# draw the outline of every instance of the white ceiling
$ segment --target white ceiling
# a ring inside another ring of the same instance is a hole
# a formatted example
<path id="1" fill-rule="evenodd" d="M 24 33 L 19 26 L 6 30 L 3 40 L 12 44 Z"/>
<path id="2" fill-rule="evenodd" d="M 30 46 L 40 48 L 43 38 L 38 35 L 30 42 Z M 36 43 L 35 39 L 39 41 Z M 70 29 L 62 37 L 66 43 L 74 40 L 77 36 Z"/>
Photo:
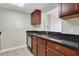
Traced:
<path id="1" fill-rule="evenodd" d="M 27 13 L 31 13 L 32 12 L 36 9 L 38 9 L 42 11 L 42 12 L 46 12 L 56 7 L 58 5 L 54 3 L 24 3 L 24 6 L 22 7 L 17 6 L 9 4 L 10 3 L 0 3 L 0 8 L 3 8 L 16 11 Z"/>

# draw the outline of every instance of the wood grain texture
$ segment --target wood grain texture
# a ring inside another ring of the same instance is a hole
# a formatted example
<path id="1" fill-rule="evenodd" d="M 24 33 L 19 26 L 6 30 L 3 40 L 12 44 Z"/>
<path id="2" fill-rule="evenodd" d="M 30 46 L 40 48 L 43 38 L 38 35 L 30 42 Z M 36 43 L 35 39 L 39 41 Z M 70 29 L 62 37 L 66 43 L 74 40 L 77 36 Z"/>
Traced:
<path id="1" fill-rule="evenodd" d="M 47 56 L 62 56 L 64 55 L 56 51 L 55 50 L 48 47 L 47 50 Z"/>
<path id="2" fill-rule="evenodd" d="M 51 41 L 47 41 L 47 46 L 63 54 L 63 55 L 70 56 L 76 56 L 77 55 L 77 51 L 66 47 L 56 43 Z"/>
<path id="3" fill-rule="evenodd" d="M 46 40 L 42 39 L 43 38 L 38 38 L 38 56 L 45 56 L 46 54 Z"/>
<path id="4" fill-rule="evenodd" d="M 48 41 L 45 37 L 45 39 L 40 37 L 34 36 L 32 36 L 32 51 L 33 55 L 38 56 L 64 56 L 62 55 L 67 56 L 79 56 L 79 50 L 77 49 L 78 50 L 71 48 L 70 48 L 66 46 L 65 46 L 62 44 L 49 40 Z M 53 39 L 53 38 L 52 37 L 52 39 Z"/>
<path id="5" fill-rule="evenodd" d="M 78 14 L 79 14 L 79 4 L 77 3 L 60 3 L 62 4 L 58 4 L 60 5 L 59 8 L 60 11 L 58 12 L 60 13 L 59 16 L 61 18 L 67 18 L 74 17 L 79 16 L 79 15 L 75 15 Z M 73 15 L 74 15 L 75 16 L 73 16 Z"/>
<path id="6" fill-rule="evenodd" d="M 35 11 L 31 13 L 31 24 L 33 25 L 37 25 L 41 24 L 41 11 L 39 10 L 35 10 Z"/>
<path id="7" fill-rule="evenodd" d="M 32 52 L 35 57 L 37 54 L 37 37 L 33 36 L 32 37 Z"/>

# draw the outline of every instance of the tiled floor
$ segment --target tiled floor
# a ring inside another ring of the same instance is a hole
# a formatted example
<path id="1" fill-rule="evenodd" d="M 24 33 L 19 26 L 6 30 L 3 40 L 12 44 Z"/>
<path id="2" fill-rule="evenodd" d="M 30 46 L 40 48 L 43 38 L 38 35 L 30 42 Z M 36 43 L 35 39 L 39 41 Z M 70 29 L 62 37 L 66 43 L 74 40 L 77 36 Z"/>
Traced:
<path id="1" fill-rule="evenodd" d="M 15 50 L 7 52 L 1 53 L 0 52 L 0 56 L 33 56 L 31 52 L 25 47 L 23 48 L 22 48 Z"/>

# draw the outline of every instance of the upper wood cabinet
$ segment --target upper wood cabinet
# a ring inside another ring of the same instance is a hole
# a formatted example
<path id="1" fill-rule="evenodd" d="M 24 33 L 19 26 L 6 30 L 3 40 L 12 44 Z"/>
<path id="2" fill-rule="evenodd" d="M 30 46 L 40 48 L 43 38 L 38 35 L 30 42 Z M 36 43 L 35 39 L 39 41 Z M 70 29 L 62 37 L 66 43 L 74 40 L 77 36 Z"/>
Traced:
<path id="1" fill-rule="evenodd" d="M 41 11 L 39 10 L 35 10 L 35 11 L 31 13 L 31 24 L 33 25 L 37 25 L 41 24 Z"/>
<path id="2" fill-rule="evenodd" d="M 59 5 L 59 14 L 60 18 L 65 18 L 63 17 L 67 18 L 65 17 L 70 16 L 74 15 L 79 14 L 79 4 L 77 3 L 62 3 L 60 4 Z"/>
<path id="3" fill-rule="evenodd" d="M 77 13 L 79 13 L 79 3 L 76 3 Z"/>

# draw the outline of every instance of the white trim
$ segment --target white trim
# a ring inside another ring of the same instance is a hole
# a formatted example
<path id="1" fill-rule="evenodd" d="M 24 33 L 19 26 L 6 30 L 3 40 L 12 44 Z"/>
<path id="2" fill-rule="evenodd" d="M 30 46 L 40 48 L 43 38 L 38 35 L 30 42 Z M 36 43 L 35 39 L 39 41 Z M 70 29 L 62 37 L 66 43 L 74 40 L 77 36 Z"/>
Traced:
<path id="1" fill-rule="evenodd" d="M 27 45 L 21 45 L 23 46 L 12 47 L 14 48 L 9 48 L 1 50 L 0 49 L 0 53 L 11 51 L 22 48 L 27 47 Z"/>

